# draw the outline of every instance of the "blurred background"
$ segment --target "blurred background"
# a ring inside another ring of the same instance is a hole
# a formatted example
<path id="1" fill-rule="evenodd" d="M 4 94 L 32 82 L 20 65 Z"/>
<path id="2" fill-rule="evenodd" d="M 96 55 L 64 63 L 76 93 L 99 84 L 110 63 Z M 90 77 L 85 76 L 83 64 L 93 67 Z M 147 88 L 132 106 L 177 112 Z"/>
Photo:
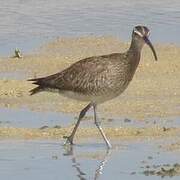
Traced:
<path id="1" fill-rule="evenodd" d="M 143 24 L 148 26 L 153 34 L 152 41 L 158 43 L 173 43 L 180 44 L 180 38 L 179 34 L 180 26 L 180 0 L 163 0 L 165 1 L 149 0 L 146 1 L 142 0 L 110 0 L 93 0 L 89 1 L 85 0 L 50 0 L 52 1 L 46 0 L 5 0 L 0 0 L 0 55 L 8 55 L 12 53 L 16 47 L 20 48 L 23 52 L 29 52 L 38 47 L 43 43 L 57 37 L 63 37 L 68 36 L 68 37 L 92 35 L 111 35 L 126 41 L 130 41 L 130 33 L 135 25 L 139 24 Z"/>

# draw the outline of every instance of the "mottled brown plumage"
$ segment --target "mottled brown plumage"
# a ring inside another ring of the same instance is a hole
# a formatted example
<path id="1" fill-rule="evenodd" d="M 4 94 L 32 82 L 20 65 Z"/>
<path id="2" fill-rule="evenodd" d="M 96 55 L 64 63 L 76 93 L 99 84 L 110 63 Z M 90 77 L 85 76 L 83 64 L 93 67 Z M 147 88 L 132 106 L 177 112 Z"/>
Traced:
<path id="1" fill-rule="evenodd" d="M 80 121 L 90 107 L 93 106 L 95 113 L 96 105 L 103 102 L 114 98 L 121 94 L 126 88 L 132 79 L 140 60 L 140 56 L 142 47 L 146 43 L 151 47 L 156 60 L 157 58 L 154 48 L 148 38 L 149 34 L 148 28 L 144 26 L 136 26 L 133 31 L 131 45 L 128 51 L 124 53 L 115 53 L 106 55 L 90 57 L 79 61 L 75 63 L 68 68 L 56 74 L 51 75 L 46 77 L 34 79 L 30 79 L 30 81 L 35 81 L 32 83 L 39 86 L 30 91 L 32 95 L 41 91 L 54 91 L 58 92 L 63 95 L 79 100 L 85 101 L 89 101 L 91 103 L 82 110 L 78 121 L 70 137 L 67 138 L 71 145 L 73 142 L 73 138 Z M 96 112 L 95 115 L 95 122 L 108 146 L 110 148 L 110 144 L 106 138 L 99 124 L 96 119 Z"/>
<path id="2" fill-rule="evenodd" d="M 71 97 L 70 91 L 74 93 L 74 98 L 86 101 L 92 101 L 96 103 L 100 103 L 117 96 L 118 95 L 123 92 L 131 80 L 135 71 L 134 63 L 138 64 L 140 58 L 136 54 L 132 55 L 128 53 L 122 54 L 118 53 L 114 53 L 114 54 L 92 57 L 84 59 L 72 65 L 68 68 L 59 73 L 43 78 L 36 79 L 32 79 L 35 85 L 36 84 L 40 86 L 32 90 L 32 94 L 45 90 L 50 91 L 58 91 L 66 96 Z M 132 57 L 135 61 L 129 61 Z M 111 61 L 108 60 L 111 59 Z"/>

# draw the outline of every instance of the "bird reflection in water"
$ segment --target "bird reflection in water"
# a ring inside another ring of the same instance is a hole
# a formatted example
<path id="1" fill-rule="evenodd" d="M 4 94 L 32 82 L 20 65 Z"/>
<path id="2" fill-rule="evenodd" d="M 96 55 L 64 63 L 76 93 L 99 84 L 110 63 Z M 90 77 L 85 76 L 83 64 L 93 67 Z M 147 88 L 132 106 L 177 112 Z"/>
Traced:
<path id="1" fill-rule="evenodd" d="M 87 180 L 85 176 L 87 175 L 86 173 L 82 171 L 81 166 L 82 165 L 78 162 L 76 154 L 74 152 L 74 147 L 70 145 L 66 145 L 64 149 L 65 149 L 65 153 L 62 155 L 71 157 L 72 165 L 72 167 L 76 169 L 77 173 L 78 173 L 77 176 L 80 180 Z M 101 159 L 102 159 L 99 164 L 97 169 L 96 169 L 94 173 L 94 177 L 93 180 L 97 180 L 99 179 L 101 174 L 103 174 L 103 172 L 104 168 L 108 161 L 111 154 L 111 149 L 107 149 L 109 150 L 106 150 L 104 154 L 103 153 Z"/>

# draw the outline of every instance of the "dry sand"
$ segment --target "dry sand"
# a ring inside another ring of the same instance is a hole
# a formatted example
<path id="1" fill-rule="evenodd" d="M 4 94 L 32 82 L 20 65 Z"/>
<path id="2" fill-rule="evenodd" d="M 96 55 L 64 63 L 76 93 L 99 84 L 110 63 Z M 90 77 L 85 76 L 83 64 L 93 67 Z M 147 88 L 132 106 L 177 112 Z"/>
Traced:
<path id="1" fill-rule="evenodd" d="M 128 48 L 129 43 L 124 43 L 113 37 L 91 37 L 71 38 L 66 38 L 58 39 L 45 45 L 34 53 L 29 55 L 24 55 L 23 59 L 3 58 L 0 59 L 0 73 L 14 73 L 14 77 L 10 78 L 5 78 L 1 75 L 0 84 L 0 107 L 18 108 L 27 107 L 35 111 L 46 111 L 46 110 L 59 112 L 78 113 L 86 103 L 74 101 L 61 96 L 57 94 L 43 92 L 33 96 L 29 96 L 29 90 L 35 86 L 25 80 L 29 78 L 39 77 L 52 74 L 62 70 L 74 62 L 86 57 L 124 51 Z M 173 45 L 157 45 L 156 43 L 155 47 L 158 57 L 158 62 L 155 62 L 151 51 L 147 46 L 143 48 L 143 51 L 141 61 L 134 78 L 126 91 L 119 97 L 113 100 L 99 106 L 99 110 L 102 116 L 135 118 L 139 120 L 143 120 L 149 118 L 161 118 L 180 117 L 180 47 Z M 58 138 L 68 133 L 71 128 L 63 129 L 53 130 L 49 129 L 46 131 L 27 129 L 17 129 L 18 135 L 13 128 L 5 129 L 1 128 L 0 133 L 1 137 L 15 137 L 31 136 L 31 132 L 35 136 L 49 136 L 59 134 Z M 117 132 L 115 128 L 106 130 L 110 136 L 123 136 L 122 130 Z M 136 136 L 137 130 L 136 128 L 132 129 L 124 129 L 126 132 Z M 82 131 L 81 135 L 85 134 L 89 135 L 93 134 L 94 129 Z M 180 129 L 172 129 L 166 133 L 173 132 L 176 136 Z M 147 132 L 151 132 L 148 137 L 154 136 L 154 132 L 151 127 Z M 154 131 L 162 135 L 163 135 L 162 127 Z M 124 136 L 131 136 L 127 134 Z M 137 131 L 145 131 L 141 130 Z"/>

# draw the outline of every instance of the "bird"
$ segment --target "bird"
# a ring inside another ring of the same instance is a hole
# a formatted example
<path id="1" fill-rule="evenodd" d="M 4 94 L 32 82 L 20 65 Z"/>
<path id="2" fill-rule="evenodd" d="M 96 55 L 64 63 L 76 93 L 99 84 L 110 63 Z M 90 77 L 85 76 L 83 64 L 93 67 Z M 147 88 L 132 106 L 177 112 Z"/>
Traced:
<path id="1" fill-rule="evenodd" d="M 88 110 L 92 107 L 94 116 L 94 122 L 106 144 L 106 145 L 109 150 L 112 146 L 110 142 L 107 138 L 101 126 L 101 122 L 97 116 L 97 106 L 102 103 L 115 98 L 124 92 L 125 89 L 127 88 L 133 77 L 140 61 L 142 47 L 146 44 L 150 47 L 154 56 L 155 60 L 158 60 L 157 55 L 153 45 L 149 39 L 150 31 L 146 26 L 138 25 L 133 28 L 131 41 L 129 49 L 122 53 L 114 53 L 103 55 L 89 57 L 78 61 L 71 65 L 67 68 L 57 73 L 44 77 L 32 79 L 28 79 L 28 81 L 32 81 L 32 83 L 38 86 L 30 90 L 30 96 L 38 93 L 44 91 L 56 92 L 69 98 L 72 98 L 81 101 L 85 101 L 89 103 L 80 111 L 78 120 L 69 136 L 64 136 L 66 140 L 65 144 L 74 145 L 74 137 L 82 119 L 85 115 Z"/>

